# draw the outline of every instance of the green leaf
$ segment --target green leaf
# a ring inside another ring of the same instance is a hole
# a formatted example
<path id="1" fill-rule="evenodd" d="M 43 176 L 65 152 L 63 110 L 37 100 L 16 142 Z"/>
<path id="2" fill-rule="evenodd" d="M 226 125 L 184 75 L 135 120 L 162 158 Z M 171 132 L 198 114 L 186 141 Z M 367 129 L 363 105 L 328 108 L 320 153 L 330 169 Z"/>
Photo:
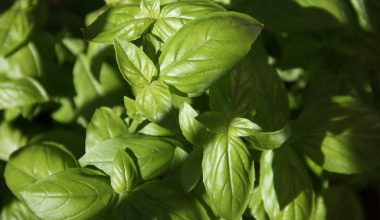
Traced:
<path id="1" fill-rule="evenodd" d="M 115 38 L 122 39 L 128 41 L 132 41 L 138 39 L 147 29 L 155 20 L 155 19 L 149 17 L 145 17 L 141 16 L 140 8 L 136 5 L 123 5 L 115 4 L 117 5 L 110 6 L 102 13 L 98 16 L 96 20 L 89 25 L 85 30 L 86 37 L 92 42 L 103 43 L 108 44 L 112 44 Z"/>
<path id="2" fill-rule="evenodd" d="M 19 220 L 24 219 L 33 220 L 37 220 L 40 218 L 38 218 L 28 209 L 24 203 L 20 201 L 15 198 L 13 198 L 3 206 L 0 215 L 0 219 L 7 220 Z"/>
<path id="3" fill-rule="evenodd" d="M 159 59 L 160 67 L 160 76 L 163 81 L 175 87 L 180 91 L 192 95 L 198 95 L 202 93 L 223 76 L 229 72 L 247 54 L 262 28 L 261 24 L 252 18 L 243 14 L 231 12 L 221 12 L 207 18 L 197 20 L 183 27 L 162 46 L 162 53 Z"/>
<path id="4" fill-rule="evenodd" d="M 25 187 L 54 173 L 73 167 L 77 167 L 78 163 L 72 154 L 61 146 L 53 143 L 41 143 L 32 145 L 22 148 L 13 154 L 11 156 L 5 168 L 4 176 L 8 187 L 16 196 L 19 196 L 19 192 Z"/>
<path id="5" fill-rule="evenodd" d="M 111 185 L 115 192 L 120 193 L 128 192 L 132 190 L 135 186 L 138 180 L 138 177 L 137 168 L 134 161 L 128 153 L 122 150 L 119 150 L 116 154 L 114 159 L 113 168 L 113 172 L 111 176 Z"/>
<path id="6" fill-rule="evenodd" d="M 287 146 L 274 150 L 263 151 L 260 170 L 260 180 L 261 192 L 265 209 L 270 218 L 275 220 L 280 219 L 292 219 L 299 220 L 308 219 L 311 213 L 313 201 L 313 189 L 309 175 L 304 165 L 301 160 L 293 150 Z"/>
<path id="7" fill-rule="evenodd" d="M 211 131 L 215 133 L 220 133 L 225 132 L 228 130 L 228 126 L 229 122 L 222 113 L 214 111 L 208 111 L 210 112 L 203 113 L 196 117 L 196 120 L 206 127 Z"/>
<path id="8" fill-rule="evenodd" d="M 160 1 L 158 0 L 141 0 L 141 2 L 140 6 L 141 12 L 144 16 L 153 18 L 157 19 L 159 17 L 160 13 Z"/>
<path id="9" fill-rule="evenodd" d="M 198 114 L 189 104 L 185 103 L 183 103 L 179 113 L 179 123 L 182 133 L 187 140 L 191 143 L 198 146 L 202 146 L 208 141 L 211 134 L 208 134 L 206 127 L 201 124 L 201 123 L 197 121 L 196 116 L 197 118 Z"/>
<path id="10" fill-rule="evenodd" d="M 203 179 L 208 196 L 209 195 L 211 203 L 219 216 L 228 219 L 239 219 L 247 207 L 253 189 L 254 173 L 253 165 L 250 160 L 250 156 L 249 152 L 242 141 L 237 137 L 228 135 L 227 133 L 222 133 L 217 135 L 205 150 L 202 164 L 203 170 Z"/>
<path id="11" fill-rule="evenodd" d="M 15 128 L 12 124 L 5 122 L 4 122 L 0 124 L 0 159 L 6 161 L 7 161 L 12 153 L 18 149 L 26 144 L 27 140 L 25 136 L 19 129 Z"/>
<path id="12" fill-rule="evenodd" d="M 123 76 L 128 82 L 130 84 L 137 87 L 142 88 L 147 85 L 151 83 L 152 79 L 157 75 L 157 70 L 154 64 L 146 54 L 139 48 L 133 44 L 128 42 L 129 41 L 121 40 L 115 37 L 114 45 L 116 53 L 116 57 L 118 64 L 120 70 Z"/>
<path id="13" fill-rule="evenodd" d="M 17 107 L 29 106 L 34 104 L 41 103 L 48 101 L 48 96 L 46 92 L 39 82 L 31 78 L 26 77 L 24 78 L 13 79 L 2 77 L 0 77 L 0 109 L 5 109 Z"/>
<path id="14" fill-rule="evenodd" d="M 174 2 L 164 5 L 162 9 L 159 17 L 155 23 L 152 29 L 152 33 L 160 38 L 164 42 L 168 40 L 172 36 L 184 25 L 189 22 L 193 20 L 208 16 L 212 13 L 216 12 L 225 11 L 225 9 L 217 4 L 211 1 L 192 1 L 190 5 L 188 2 Z"/>
<path id="15" fill-rule="evenodd" d="M 169 167 L 174 155 L 174 145 L 162 138 L 136 134 L 131 134 L 112 138 L 104 141 L 87 150 L 84 156 L 79 161 L 82 166 L 91 165 L 95 166 L 110 175 L 112 175 L 115 155 L 121 150 L 126 150 L 130 153 L 133 153 L 133 157 L 137 159 L 137 162 L 141 176 L 145 180 L 147 180 L 162 175 Z"/>
<path id="16" fill-rule="evenodd" d="M 98 173 L 86 168 L 78 168 L 76 169 L 69 169 L 49 176 L 26 187 L 20 192 L 22 199 L 26 204 L 30 210 L 40 218 L 45 219 L 92 219 L 97 217 L 109 208 L 113 203 L 116 197 L 110 185 L 108 178 Z"/>
<path id="17" fill-rule="evenodd" d="M 365 219 L 364 213 L 362 207 L 361 201 L 357 195 L 350 187 L 342 185 L 333 186 L 323 191 L 317 197 L 317 203 L 314 211 L 311 220 L 326 219 L 342 220 L 347 219 L 358 220 Z"/>
<path id="18" fill-rule="evenodd" d="M 257 186 L 253 191 L 249 205 L 251 216 L 258 220 L 269 220 L 264 207 L 263 199 L 261 195 L 261 187 L 259 186 Z"/>
<path id="19" fill-rule="evenodd" d="M 261 129 L 258 125 L 254 123 L 247 119 L 243 118 L 233 118 L 231 122 L 229 124 L 229 133 L 236 136 L 243 137 L 249 136 L 256 131 L 260 131 Z"/>
<path id="20" fill-rule="evenodd" d="M 11 9 L 7 10 L 0 15 L 0 23 L 3 24 L 0 28 L 0 56 L 7 55 L 15 50 L 22 44 L 26 41 L 34 27 L 34 23 L 30 20 L 30 14 L 28 13 L 28 9 L 23 8 L 20 3 L 16 2 Z"/>
<path id="21" fill-rule="evenodd" d="M 291 127 L 287 124 L 285 127 L 277 131 L 271 132 L 265 132 L 257 130 L 251 130 L 251 133 L 247 136 L 243 138 L 248 142 L 248 146 L 254 148 L 252 149 L 261 150 L 272 150 L 280 147 L 290 138 L 291 134 Z"/>
<path id="22" fill-rule="evenodd" d="M 138 187 L 130 196 L 131 205 L 139 212 L 140 216 L 144 216 L 143 220 L 144 219 L 192 219 L 203 220 L 210 219 L 205 209 L 200 202 L 195 199 L 191 196 L 181 191 L 176 190 L 174 187 L 168 186 L 160 182 L 148 182 L 143 185 Z"/>
<path id="23" fill-rule="evenodd" d="M 183 188 L 186 192 L 189 192 L 194 189 L 197 184 L 202 177 L 202 169 L 203 149 L 201 148 L 196 148 L 192 151 L 191 151 L 185 159 L 182 165 L 181 170 L 181 180 Z"/>
<path id="24" fill-rule="evenodd" d="M 224 113 L 230 117 L 244 117 L 247 113 L 251 113 L 254 109 L 254 93 L 255 89 L 254 87 L 255 83 L 252 76 L 253 73 L 249 59 L 244 59 L 241 63 L 236 66 L 231 73 L 223 77 L 220 81 L 210 88 L 209 97 L 210 108 L 215 111 L 219 111 Z"/>
<path id="25" fill-rule="evenodd" d="M 308 106 L 298 119 L 295 128 L 297 136 L 292 143 L 297 149 L 324 169 L 333 172 L 349 174 L 356 173 L 360 173 L 375 168 L 379 166 L 380 149 L 378 144 L 380 140 L 380 115 L 378 111 L 359 101 L 347 96 L 340 96 L 329 99 L 320 101 Z"/>
<path id="26" fill-rule="evenodd" d="M 112 109 L 105 107 L 99 107 L 95 112 L 87 128 L 86 133 L 86 150 L 99 143 L 105 140 L 122 135 L 128 133 L 127 127 L 121 118 L 115 114 L 115 113 Z"/>
<path id="27" fill-rule="evenodd" d="M 160 122 L 164 120 L 172 109 L 172 99 L 170 91 L 168 86 L 162 80 L 157 80 L 142 89 L 139 93 L 136 98 L 136 106 L 139 111 L 143 113 L 146 118 L 153 122 Z"/>
<path id="28" fill-rule="evenodd" d="M 252 95 L 254 94 L 252 98 L 255 105 L 255 114 L 252 120 L 256 123 L 265 131 L 276 131 L 281 129 L 288 123 L 289 117 L 289 112 L 287 92 L 284 84 L 278 76 L 274 68 L 268 64 L 268 58 L 262 42 L 260 40 L 254 44 L 252 49 L 247 57 L 248 67 L 252 72 L 251 76 L 254 83 Z"/>

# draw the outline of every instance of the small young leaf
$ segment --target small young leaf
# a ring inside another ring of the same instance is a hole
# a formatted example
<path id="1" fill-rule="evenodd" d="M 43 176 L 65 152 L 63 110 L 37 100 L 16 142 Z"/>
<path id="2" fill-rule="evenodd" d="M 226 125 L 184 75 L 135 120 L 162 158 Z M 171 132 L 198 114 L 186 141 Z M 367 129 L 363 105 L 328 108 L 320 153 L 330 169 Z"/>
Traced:
<path id="1" fill-rule="evenodd" d="M 291 135 L 291 129 L 289 125 L 286 125 L 285 127 L 277 131 L 271 132 L 264 132 L 259 130 L 255 130 L 251 131 L 250 135 L 249 135 L 243 138 L 248 142 L 248 146 L 254 149 L 259 150 L 270 150 L 275 149 L 280 147 L 288 140 Z"/>
<path id="2" fill-rule="evenodd" d="M 27 140 L 26 136 L 22 134 L 22 132 L 18 129 L 14 127 L 10 124 L 10 123 L 4 122 L 0 124 L 0 159 L 6 161 L 7 161 L 10 155 L 15 151 L 26 144 Z"/>
<path id="3" fill-rule="evenodd" d="M 172 109 L 172 100 L 170 91 L 168 86 L 162 80 L 157 80 L 152 83 L 141 90 L 139 94 L 137 95 L 136 100 L 137 109 L 144 114 L 144 116 L 153 122 L 159 122 L 165 119 L 165 118 Z"/>
<path id="4" fill-rule="evenodd" d="M 19 196 L 19 192 L 25 187 L 54 173 L 64 170 L 68 168 L 77 167 L 78 163 L 71 153 L 59 145 L 51 143 L 41 143 L 32 145 L 22 148 L 11 156 L 6 166 L 4 175 L 7 185 L 14 195 Z"/>
<path id="5" fill-rule="evenodd" d="M 95 112 L 87 128 L 86 133 L 86 150 L 97 144 L 107 139 L 118 136 L 128 133 L 127 127 L 121 118 L 116 115 L 110 108 L 104 107 L 99 107 Z"/>
<path id="6" fill-rule="evenodd" d="M 228 73 L 249 51 L 253 43 L 262 29 L 262 25 L 251 17 L 242 14 L 231 12 L 219 12 L 210 17 L 204 19 L 200 19 L 186 25 L 181 29 L 162 46 L 162 53 L 159 59 L 161 73 L 160 78 L 168 84 L 172 85 L 182 92 L 192 95 L 197 95 L 201 94 L 224 75 Z"/>
<path id="7" fill-rule="evenodd" d="M 137 87 L 142 88 L 146 86 L 151 83 L 152 79 L 157 75 L 157 70 L 154 64 L 146 54 L 139 48 L 133 44 L 127 41 L 115 38 L 114 44 L 116 55 L 117 62 L 120 70 L 123 76 L 128 82 L 130 84 Z"/>
<path id="8" fill-rule="evenodd" d="M 113 168 L 113 172 L 111 176 L 111 185 L 115 192 L 120 193 L 128 192 L 132 190 L 136 184 L 138 180 L 138 177 L 137 168 L 134 161 L 128 153 L 122 150 L 119 150 L 116 154 L 114 158 Z"/>
<path id="9" fill-rule="evenodd" d="M 243 118 L 234 118 L 229 124 L 229 133 L 236 136 L 243 137 L 249 136 L 256 131 L 260 131 L 261 129 L 258 125 L 254 123 L 247 119 Z"/>
<path id="10" fill-rule="evenodd" d="M 179 114 L 179 123 L 182 133 L 187 140 L 191 143 L 198 146 L 203 146 L 208 140 L 210 136 L 212 135 L 207 133 L 206 127 L 196 120 L 196 118 L 198 114 L 189 104 L 185 103 L 184 103 L 181 108 Z"/>
<path id="11" fill-rule="evenodd" d="M 113 203 L 117 197 L 110 185 L 108 178 L 92 170 L 84 168 L 78 168 L 76 169 L 69 169 L 49 176 L 25 187 L 20 193 L 22 199 L 31 211 L 41 219 L 92 219 L 97 217 L 109 208 Z"/>
<path id="12" fill-rule="evenodd" d="M 249 152 L 242 141 L 237 137 L 228 135 L 227 133 L 222 133 L 217 135 L 205 150 L 204 154 L 202 167 L 203 169 L 203 179 L 208 196 L 209 195 L 211 203 L 217 212 L 218 215 L 227 219 L 237 219 L 241 217 L 247 207 L 253 187 L 254 173 L 253 165 L 250 160 L 250 156 Z"/>
<path id="13" fill-rule="evenodd" d="M 39 103 L 47 102 L 49 98 L 44 88 L 40 84 L 40 83 L 33 79 L 28 77 L 15 79 L 6 78 L 4 77 L 0 77 L 0 110 L 3 109 L 18 107 L 28 106 Z"/>

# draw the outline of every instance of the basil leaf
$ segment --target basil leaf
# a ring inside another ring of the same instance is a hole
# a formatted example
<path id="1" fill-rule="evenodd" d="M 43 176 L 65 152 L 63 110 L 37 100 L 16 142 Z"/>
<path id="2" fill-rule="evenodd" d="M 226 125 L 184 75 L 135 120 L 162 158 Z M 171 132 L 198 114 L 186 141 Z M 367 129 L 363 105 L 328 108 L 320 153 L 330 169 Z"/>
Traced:
<path id="1" fill-rule="evenodd" d="M 179 123 L 182 133 L 186 139 L 186 140 L 195 145 L 199 146 L 203 146 L 208 140 L 211 135 L 206 131 L 206 127 L 204 126 L 195 119 L 198 115 L 198 114 L 189 104 L 185 103 L 184 103 L 181 108 L 179 114 Z"/>
<path id="2" fill-rule="evenodd" d="M 258 220 L 269 220 L 264 207 L 263 199 L 261 195 L 261 187 L 259 186 L 257 186 L 253 191 L 249 205 L 251 216 Z"/>
<path id="3" fill-rule="evenodd" d="M 86 133 L 86 150 L 99 143 L 105 140 L 128 133 L 128 130 L 125 124 L 120 117 L 119 117 L 109 108 L 105 107 L 101 107 L 96 110 L 87 128 Z"/>
<path id="4" fill-rule="evenodd" d="M 139 170 L 143 179 L 146 180 L 162 175 L 169 167 L 174 155 L 174 145 L 164 139 L 151 136 L 133 134 L 129 134 L 109 139 L 95 145 L 87 151 L 83 157 L 81 157 L 79 161 L 82 166 L 91 165 L 95 166 L 110 175 L 112 175 L 114 164 L 114 159 L 119 150 L 128 150 L 129 153 L 133 153 L 133 157 L 137 159 Z"/>
<path id="5" fill-rule="evenodd" d="M 261 41 L 259 41 L 254 44 L 252 49 L 247 57 L 248 61 L 247 65 L 249 65 L 248 69 L 252 70 L 252 82 L 254 82 L 252 94 L 255 94 L 252 98 L 255 105 L 255 114 L 253 117 L 253 121 L 259 125 L 264 131 L 274 131 L 282 129 L 288 123 L 289 117 L 289 112 L 287 92 L 284 84 L 278 76 L 274 68 L 268 64 L 268 57 Z"/>
<path id="6" fill-rule="evenodd" d="M 317 198 L 317 203 L 311 220 L 324 219 L 334 219 L 341 220 L 349 218 L 355 220 L 365 219 L 363 210 L 361 206 L 361 201 L 357 195 L 350 187 L 342 185 L 336 185 L 338 186 L 333 186 L 325 190 L 323 190 Z"/>
<path id="7" fill-rule="evenodd" d="M 263 151 L 260 170 L 260 180 L 261 192 L 265 209 L 271 220 L 272 219 L 296 219 L 294 220 L 308 219 L 312 211 L 313 197 L 313 189 L 309 175 L 304 165 L 301 160 L 293 150 L 287 146 L 285 146 L 275 150 Z"/>
<path id="8" fill-rule="evenodd" d="M 262 129 L 256 124 L 247 119 L 243 118 L 233 118 L 231 122 L 229 124 L 229 133 L 233 134 L 235 136 L 244 137 L 249 136 L 256 131 L 258 131 Z"/>
<path id="9" fill-rule="evenodd" d="M 202 93 L 225 74 L 226 74 L 247 54 L 262 28 L 261 24 L 252 18 L 242 14 L 230 12 L 216 13 L 211 17 L 197 20 L 181 28 L 175 35 L 165 42 L 162 48 L 162 53 L 159 59 L 160 67 L 160 78 L 168 84 L 172 85 L 180 91 L 192 95 L 198 95 Z"/>
<path id="10" fill-rule="evenodd" d="M 9 79 L 11 78 L 0 77 L 0 109 L 5 109 L 17 107 L 29 106 L 38 103 L 42 103 L 48 101 L 48 96 L 46 92 L 39 82 L 31 78 L 25 77 L 26 78 Z"/>
<path id="11" fill-rule="evenodd" d="M 270 150 L 275 149 L 280 147 L 290 138 L 291 134 L 291 127 L 287 124 L 285 127 L 277 131 L 271 132 L 264 132 L 257 130 L 251 130 L 251 134 L 243 138 L 248 142 L 248 146 L 254 148 L 252 149 L 261 150 Z"/>
<path id="12" fill-rule="evenodd" d="M 160 13 L 160 1 L 158 0 L 141 0 L 140 9 L 142 14 L 147 17 L 156 18 L 156 19 L 159 17 Z"/>
<path id="13" fill-rule="evenodd" d="M 158 182 L 149 182 L 144 184 L 140 186 L 130 195 L 129 200 L 132 201 L 131 204 L 138 211 L 140 215 L 148 219 L 197 219 L 201 220 L 205 219 L 210 219 L 204 207 L 196 200 L 191 196 L 183 192 L 176 190 L 172 187 L 167 186 L 162 183 L 157 181 Z"/>
<path id="14" fill-rule="evenodd" d="M 343 96 L 320 101 L 308 106 L 298 119 L 295 128 L 299 137 L 294 139 L 294 145 L 297 149 L 324 169 L 333 172 L 344 173 L 348 174 L 355 173 L 360 173 L 378 167 L 380 163 L 378 159 L 380 156 L 380 149 L 378 146 L 380 139 L 380 116 L 378 111 L 351 97 Z"/>
<path id="15" fill-rule="evenodd" d="M 5 122 L 4 122 L 0 124 L 0 159 L 6 161 L 7 161 L 12 153 L 23 146 L 27 143 L 27 138 L 19 129 L 15 128 L 12 124 Z"/>
<path id="16" fill-rule="evenodd" d="M 107 178 L 89 169 L 83 168 L 79 168 L 75 169 L 70 169 L 54 174 L 27 186 L 20 192 L 22 199 L 31 211 L 40 218 L 45 219 L 91 219 L 97 217 L 110 207 L 116 198 L 116 196 L 111 187 Z"/>
<path id="17" fill-rule="evenodd" d="M 22 7 L 22 4 L 17 2 L 13 7 L 0 15 L 0 23 L 3 24 L 0 28 L 0 56 L 7 55 L 15 50 L 22 44 L 25 42 L 31 33 L 33 28 L 34 28 L 34 24 L 31 20 L 28 11 L 29 9 Z"/>
<path id="18" fill-rule="evenodd" d="M 190 21 L 204 17 L 208 16 L 212 13 L 216 12 L 225 11 L 225 9 L 217 4 L 211 1 L 192 1 L 190 5 L 188 2 L 174 2 L 164 5 L 162 9 L 159 17 L 155 23 L 152 29 L 152 33 L 160 38 L 164 42 L 168 40 L 172 36 L 184 25 Z"/>
<path id="19" fill-rule="evenodd" d="M 202 167 L 203 149 L 201 148 L 195 148 L 193 151 L 188 154 L 183 163 L 181 169 L 181 180 L 183 188 L 186 192 L 189 192 L 195 188 L 199 181 L 202 177 Z"/>
<path id="20" fill-rule="evenodd" d="M 101 14 L 97 18 L 97 19 L 88 26 L 85 30 L 86 37 L 92 42 L 103 43 L 108 44 L 112 44 L 115 38 L 122 39 L 128 41 L 132 41 L 138 39 L 155 20 L 155 19 L 141 16 L 140 8 L 136 5 L 123 5 L 115 4 L 117 5 L 110 6 Z"/>
<path id="21" fill-rule="evenodd" d="M 9 220 L 27 219 L 30 220 L 36 220 L 40 219 L 36 217 L 27 207 L 24 203 L 20 201 L 15 198 L 13 198 L 3 206 L 0 215 L 0 219 Z"/>
<path id="22" fill-rule="evenodd" d="M 115 192 L 120 193 L 128 192 L 132 190 L 135 186 L 137 182 L 138 178 L 137 168 L 134 161 L 128 153 L 122 150 L 119 150 L 114 157 L 113 172 L 111 176 L 111 185 Z"/>
<path id="23" fill-rule="evenodd" d="M 22 148 L 13 154 L 11 156 L 6 166 L 4 175 L 7 185 L 14 195 L 19 196 L 19 192 L 25 187 L 54 173 L 73 167 L 77 167 L 78 163 L 72 154 L 61 146 L 53 143 L 41 143 L 32 145 Z"/>
<path id="24" fill-rule="evenodd" d="M 207 193 L 210 197 L 210 201 L 217 213 L 222 217 L 229 219 L 236 219 L 241 217 L 247 207 L 253 188 L 254 174 L 253 163 L 251 166 L 250 156 L 249 152 L 242 141 L 237 137 L 228 135 L 227 133 L 219 133 L 205 150 L 202 164 L 203 172 L 203 179 Z"/>
<path id="25" fill-rule="evenodd" d="M 143 113 L 145 117 L 149 119 L 150 121 L 158 123 L 164 120 L 172 109 L 172 100 L 170 91 L 168 86 L 161 80 L 157 80 L 142 89 L 139 93 L 136 98 L 136 106 L 139 111 Z"/>
<path id="26" fill-rule="evenodd" d="M 210 111 L 197 116 L 196 119 L 199 122 L 204 126 L 208 128 L 211 131 L 215 133 L 222 133 L 227 131 L 229 122 L 222 113 L 214 111 Z"/>
<path id="27" fill-rule="evenodd" d="M 252 76 L 253 73 L 249 59 L 244 59 L 241 63 L 236 66 L 231 73 L 223 77 L 220 81 L 210 88 L 209 97 L 210 108 L 215 111 L 220 111 L 224 113 L 230 117 L 244 117 L 247 113 L 251 113 L 254 109 L 254 93 L 255 89 L 254 87 L 255 83 Z"/>
<path id="28" fill-rule="evenodd" d="M 116 37 L 114 44 L 116 54 L 116 58 L 118 63 L 119 68 L 123 76 L 128 82 L 130 84 L 134 86 L 142 88 L 147 85 L 151 83 L 152 79 L 157 75 L 157 70 L 154 64 L 150 59 L 143 51 L 133 44 L 128 42 L 129 41 L 120 40 Z"/>

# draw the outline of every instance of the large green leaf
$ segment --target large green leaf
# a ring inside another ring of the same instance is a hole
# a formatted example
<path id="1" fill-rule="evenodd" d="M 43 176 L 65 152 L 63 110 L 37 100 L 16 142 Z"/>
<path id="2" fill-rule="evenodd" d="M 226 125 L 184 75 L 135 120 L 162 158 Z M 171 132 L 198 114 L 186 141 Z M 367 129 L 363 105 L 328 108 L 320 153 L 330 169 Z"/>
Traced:
<path id="1" fill-rule="evenodd" d="M 78 168 L 76 169 L 69 169 L 49 176 L 26 187 L 20 192 L 22 199 L 33 213 L 42 219 L 92 219 L 98 217 L 112 205 L 117 195 L 113 191 L 109 182 L 109 179 L 92 170 L 84 168 Z"/>
<path id="2" fill-rule="evenodd" d="M 256 0 L 252 1 L 247 1 L 239 5 L 238 9 L 243 12 L 251 15 L 263 22 L 268 30 L 279 32 L 313 31 L 328 28 L 340 27 L 342 23 L 349 23 L 354 21 L 354 16 L 348 2 L 344 0 L 317 1 L 301 0 L 268 0 L 264 1 L 260 0 Z"/>
<path id="3" fill-rule="evenodd" d="M 0 215 L 0 219 L 5 220 L 19 220 L 24 219 L 32 220 L 36 220 L 40 219 L 36 217 L 26 206 L 23 202 L 16 199 L 17 198 L 13 198 L 5 204 L 2 208 Z"/>
<path id="4" fill-rule="evenodd" d="M 313 190 L 311 181 L 308 173 L 304 165 L 301 160 L 293 150 L 287 146 L 274 150 L 264 151 L 261 158 L 260 177 L 260 184 L 262 197 L 265 209 L 271 219 L 277 220 L 282 219 L 288 219 L 301 220 L 308 219 L 311 213 L 313 202 Z"/>
<path id="5" fill-rule="evenodd" d="M 209 195 L 211 203 L 215 209 L 218 215 L 227 219 L 239 219 L 247 207 L 253 188 L 254 174 L 254 170 L 251 164 L 249 151 L 246 148 L 243 142 L 237 137 L 228 135 L 227 133 L 220 133 L 215 138 L 206 148 L 204 154 L 202 168 L 203 166 L 203 179 L 208 196 Z"/>
<path id="6" fill-rule="evenodd" d="M 262 28 L 261 24 L 252 18 L 246 15 L 232 12 L 215 13 L 210 17 L 204 19 L 200 19 L 186 25 L 181 29 L 162 46 L 162 53 L 159 59 L 161 73 L 160 74 L 161 79 L 167 83 L 175 87 L 182 92 L 192 95 L 198 95 L 202 93 L 225 74 L 226 74 L 247 54 Z"/>
<path id="7" fill-rule="evenodd" d="M 164 120 L 168 115 L 172 109 L 172 97 L 168 86 L 162 80 L 157 80 L 143 88 L 139 93 L 136 98 L 136 104 L 137 110 L 143 113 L 146 118 L 153 122 L 160 122 Z"/>
<path id="8" fill-rule="evenodd" d="M 20 45 L 26 41 L 34 27 L 34 23 L 30 20 L 30 14 L 28 13 L 29 9 L 22 4 L 18 2 L 16 2 L 13 7 L 0 15 L 0 23 L 2 24 L 0 27 L 0 56 L 6 55 L 18 48 Z"/>
<path id="9" fill-rule="evenodd" d="M 210 219 L 205 209 L 200 202 L 195 199 L 191 196 L 170 186 L 165 185 L 160 182 L 149 182 L 139 187 L 130 195 L 129 199 L 133 207 L 139 212 L 140 216 L 143 216 L 148 219 L 162 219 L 185 220 L 190 220 L 195 219 L 199 220 Z"/>
<path id="10" fill-rule="evenodd" d="M 12 79 L 4 77 L 0 77 L 0 109 L 5 109 L 17 107 L 29 106 L 34 104 L 41 103 L 48 101 L 48 96 L 44 88 L 40 84 L 40 83 L 35 80 L 31 78 L 26 78 L 28 77 L 22 78 Z"/>
<path id="11" fill-rule="evenodd" d="M 105 107 L 99 107 L 95 112 L 87 128 L 86 133 L 86 149 L 88 149 L 96 144 L 108 139 L 122 135 L 128 133 L 127 127 L 123 121 L 112 109 Z"/>
<path id="12" fill-rule="evenodd" d="M 257 186 L 254 190 L 251 196 L 251 199 L 249 205 L 251 216 L 258 220 L 267 220 L 269 219 L 266 213 L 264 206 L 263 199 L 261 195 L 261 187 L 259 186 Z"/>
<path id="13" fill-rule="evenodd" d="M 298 150 L 328 171 L 348 174 L 363 172 L 374 168 L 380 166 L 380 149 L 379 145 L 380 137 L 380 114 L 369 106 L 356 100 L 351 97 L 346 96 L 344 97 L 334 97 L 330 99 L 320 101 L 309 106 L 305 110 L 298 119 L 295 128 L 298 135 L 293 144 Z"/>
<path id="14" fill-rule="evenodd" d="M 244 59 L 240 64 L 233 69 L 232 73 L 227 75 L 210 89 L 210 96 L 209 100 L 211 109 L 216 111 L 220 111 L 231 117 L 239 117 L 244 116 L 254 110 L 254 88 L 255 83 L 252 76 L 253 72 L 250 64 L 248 59 Z"/>
<path id="15" fill-rule="evenodd" d="M 95 21 L 90 24 L 85 30 L 85 34 L 88 39 L 93 42 L 111 44 L 113 43 L 114 38 L 119 38 L 124 40 L 131 41 L 138 39 L 155 20 L 155 19 L 148 17 L 142 16 L 139 5 L 123 5 L 117 4 L 115 5 L 109 6 L 97 17 Z"/>
<path id="16" fill-rule="evenodd" d="M 124 77 L 131 85 L 142 88 L 150 84 L 153 79 L 157 74 L 157 70 L 154 64 L 146 54 L 139 48 L 133 44 L 127 41 L 116 38 L 114 45 L 116 53 L 116 57 L 118 64 L 120 70 Z"/>
<path id="17" fill-rule="evenodd" d="M 322 191 L 316 198 L 316 204 L 311 220 L 327 219 L 328 220 L 346 220 L 344 219 L 360 220 L 365 219 L 363 210 L 361 202 L 359 198 L 355 192 L 350 188 L 346 186 L 333 186 L 327 189 Z"/>
<path id="18" fill-rule="evenodd" d="M 111 138 L 93 146 L 93 147 L 86 151 L 85 155 L 79 160 L 82 166 L 91 165 L 95 166 L 107 173 L 107 174 L 112 175 L 115 164 L 114 158 L 120 150 L 125 150 L 131 153 L 132 157 L 136 158 L 141 176 L 145 180 L 153 178 L 162 175 L 169 167 L 174 155 L 174 146 L 168 141 L 161 138 L 143 135 L 133 134 Z"/>
<path id="19" fill-rule="evenodd" d="M 15 151 L 26 144 L 27 140 L 25 136 L 19 129 L 15 128 L 12 124 L 5 122 L 4 122 L 0 124 L 0 159 L 6 161 L 7 161 L 10 155 Z"/>
<path id="20" fill-rule="evenodd" d="M 152 29 L 152 33 L 161 38 L 161 40 L 165 42 L 181 28 L 185 24 L 192 20 L 197 19 L 207 16 L 209 16 L 211 13 L 223 11 L 225 10 L 220 6 L 211 1 L 192 1 L 190 5 L 188 2 L 175 2 L 164 5 L 162 9 L 159 17 L 155 23 Z"/>
<path id="21" fill-rule="evenodd" d="M 252 97 L 255 104 L 255 109 L 254 122 L 258 124 L 264 131 L 276 131 L 281 129 L 288 123 L 289 117 L 289 112 L 287 92 L 284 84 L 278 76 L 274 68 L 268 64 L 268 57 L 261 41 L 259 41 L 254 44 L 252 49 L 247 57 L 248 60 L 246 65 L 249 65 L 248 69 L 252 71 L 251 77 L 254 84 L 252 87 L 254 96 Z"/>
<path id="22" fill-rule="evenodd" d="M 7 185 L 14 194 L 18 196 L 20 191 L 25 187 L 32 183 L 42 179 L 54 173 L 65 170 L 65 169 L 78 166 L 76 159 L 72 156 L 70 152 L 58 145 L 50 143 L 43 143 L 39 144 L 36 144 L 25 147 L 12 154 L 6 166 L 4 174 Z"/>

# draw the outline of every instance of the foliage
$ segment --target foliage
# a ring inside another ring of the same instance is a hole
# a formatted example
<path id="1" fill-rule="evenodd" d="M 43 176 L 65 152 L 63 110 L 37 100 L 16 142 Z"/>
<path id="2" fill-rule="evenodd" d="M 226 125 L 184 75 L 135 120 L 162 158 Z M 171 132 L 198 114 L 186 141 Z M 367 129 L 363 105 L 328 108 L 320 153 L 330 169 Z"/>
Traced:
<path id="1" fill-rule="evenodd" d="M 280 0 L 223 1 L 219 0 L 111 0 L 80 3 L 76 1 L 20 0 L 5 0 L 0 6 L 0 135 L 0 167 L 4 174 L 0 182 L 0 219 L 230 219 L 347 219 L 380 218 L 380 213 L 367 206 L 363 201 L 378 201 L 380 177 L 380 64 L 378 58 L 380 51 L 380 5 L 374 0 L 334 0 L 330 1 Z"/>

